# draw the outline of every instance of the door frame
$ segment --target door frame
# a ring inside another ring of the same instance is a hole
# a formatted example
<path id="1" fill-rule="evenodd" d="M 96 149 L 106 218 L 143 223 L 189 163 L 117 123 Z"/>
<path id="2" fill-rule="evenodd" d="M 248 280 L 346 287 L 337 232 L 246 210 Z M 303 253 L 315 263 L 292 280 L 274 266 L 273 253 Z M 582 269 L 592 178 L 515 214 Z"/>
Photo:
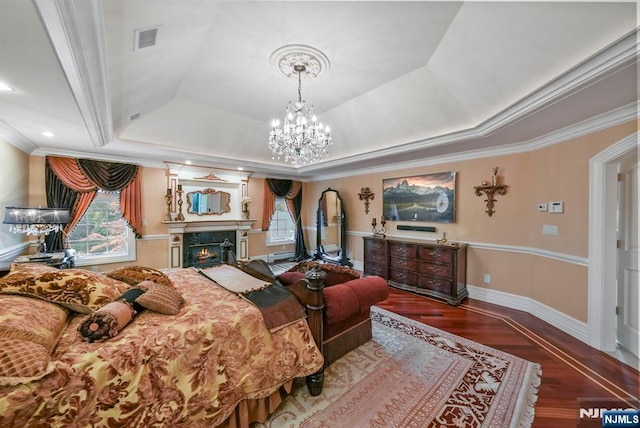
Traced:
<path id="1" fill-rule="evenodd" d="M 638 150 L 639 131 L 619 141 L 591 158 L 589 166 L 589 239 L 588 298 L 588 340 L 590 346 L 608 353 L 616 350 L 617 328 L 615 309 L 616 305 L 616 293 L 607 292 L 607 284 L 616 284 L 617 278 L 616 220 L 617 202 L 618 160 L 633 150 Z"/>

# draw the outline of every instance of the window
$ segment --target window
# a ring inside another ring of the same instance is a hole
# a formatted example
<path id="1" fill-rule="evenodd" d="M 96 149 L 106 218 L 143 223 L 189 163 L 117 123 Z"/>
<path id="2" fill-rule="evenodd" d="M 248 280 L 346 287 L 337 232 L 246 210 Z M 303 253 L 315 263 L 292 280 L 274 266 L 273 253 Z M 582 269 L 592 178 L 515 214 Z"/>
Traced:
<path id="1" fill-rule="evenodd" d="M 135 260 L 135 240 L 131 229 L 124 219 L 119 204 L 120 192 L 110 192 L 98 191 L 94 199 L 81 219 L 68 236 L 68 241 L 72 248 L 76 250 L 76 265 L 82 265 L 128 261 Z"/>
<path id="2" fill-rule="evenodd" d="M 275 197 L 275 211 L 271 218 L 269 226 L 268 240 L 270 245 L 286 243 L 290 243 L 294 241 L 295 225 L 287 208 L 285 198 L 279 197 Z"/>

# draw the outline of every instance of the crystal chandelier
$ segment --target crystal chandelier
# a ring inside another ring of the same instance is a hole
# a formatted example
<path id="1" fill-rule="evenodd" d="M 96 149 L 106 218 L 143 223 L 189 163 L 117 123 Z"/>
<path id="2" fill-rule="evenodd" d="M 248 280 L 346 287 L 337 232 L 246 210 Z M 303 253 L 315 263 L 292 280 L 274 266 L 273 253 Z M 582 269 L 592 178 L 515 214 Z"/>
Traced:
<path id="1" fill-rule="evenodd" d="M 301 95 L 301 83 L 303 74 L 316 77 L 320 69 L 317 64 L 313 64 L 318 70 L 309 70 L 305 64 L 310 59 L 318 63 L 317 59 L 306 53 L 295 52 L 294 54 L 287 52 L 288 56 L 282 57 L 278 66 L 283 74 L 290 76 L 294 73 L 298 76 L 298 100 L 289 102 L 286 108 L 286 113 L 282 127 L 279 120 L 273 120 L 269 138 L 269 147 L 272 152 L 274 160 L 284 158 L 285 162 L 289 162 L 293 165 L 302 165 L 319 161 L 328 154 L 328 146 L 332 144 L 332 139 L 329 126 L 323 126 L 313 113 L 313 106 L 307 106 Z M 288 66 L 290 71 L 287 75 L 284 70 Z"/>

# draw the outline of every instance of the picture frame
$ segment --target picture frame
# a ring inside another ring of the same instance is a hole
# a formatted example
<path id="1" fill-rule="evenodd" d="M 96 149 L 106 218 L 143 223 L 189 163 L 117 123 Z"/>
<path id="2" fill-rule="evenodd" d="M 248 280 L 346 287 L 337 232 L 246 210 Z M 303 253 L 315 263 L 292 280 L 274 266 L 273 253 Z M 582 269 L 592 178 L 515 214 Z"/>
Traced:
<path id="1" fill-rule="evenodd" d="M 420 175 L 383 179 L 383 214 L 388 221 L 396 221 L 429 222 L 446 223 L 454 223 L 456 219 L 456 171 L 447 171 Z"/>

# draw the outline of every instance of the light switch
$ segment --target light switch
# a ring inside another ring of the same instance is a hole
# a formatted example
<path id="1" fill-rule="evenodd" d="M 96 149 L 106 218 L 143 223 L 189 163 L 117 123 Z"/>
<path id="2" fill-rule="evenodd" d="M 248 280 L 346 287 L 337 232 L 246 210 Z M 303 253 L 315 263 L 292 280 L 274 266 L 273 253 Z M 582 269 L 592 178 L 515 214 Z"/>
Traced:
<path id="1" fill-rule="evenodd" d="M 548 211 L 551 213 L 563 213 L 564 211 L 564 203 L 561 201 L 553 201 L 548 203 Z"/>

